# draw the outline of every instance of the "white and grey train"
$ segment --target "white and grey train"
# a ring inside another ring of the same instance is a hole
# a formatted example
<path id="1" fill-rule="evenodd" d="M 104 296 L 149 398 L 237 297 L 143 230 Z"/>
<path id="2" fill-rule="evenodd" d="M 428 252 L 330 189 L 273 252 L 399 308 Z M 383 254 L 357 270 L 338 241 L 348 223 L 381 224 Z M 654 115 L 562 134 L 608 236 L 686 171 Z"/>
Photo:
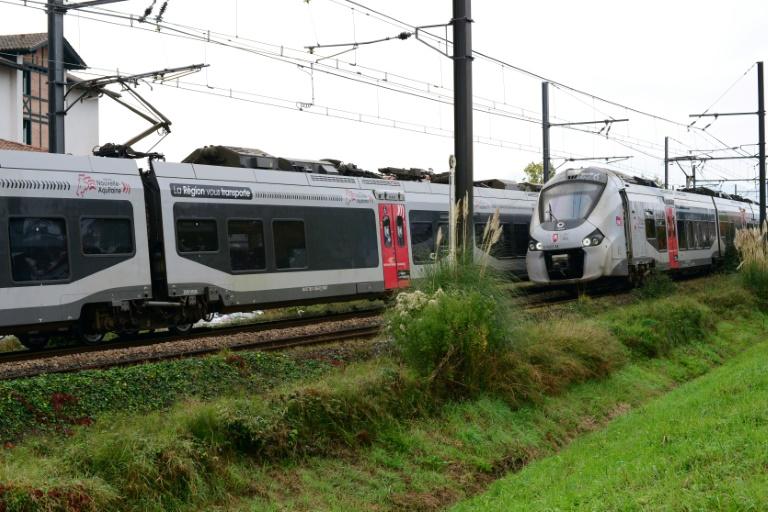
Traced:
<path id="1" fill-rule="evenodd" d="M 214 313 L 251 310 L 282 305 L 371 297 L 402 287 L 434 260 L 436 231 L 448 224 L 448 186 L 430 183 L 387 180 L 339 175 L 328 162 L 313 162 L 315 172 L 275 171 L 277 158 L 245 158 L 232 167 L 153 161 L 145 173 L 132 160 L 0 151 L 0 332 L 16 335 L 29 348 L 42 348 L 52 336 L 76 334 L 95 343 L 107 332 L 130 333 L 140 330 L 168 327 L 183 331 Z M 475 188 L 476 223 L 482 224 L 498 207 L 505 232 L 492 260 L 496 267 L 524 275 L 530 218 L 537 198 L 534 192 Z"/>
<path id="2" fill-rule="evenodd" d="M 650 271 L 682 271 L 713 266 L 724 259 L 727 250 L 732 249 L 736 229 L 758 226 L 759 207 L 749 201 L 659 188 L 652 182 L 601 168 L 571 169 L 556 175 L 542 189 L 531 224 L 527 266 L 529 279 L 538 284 L 591 282 L 604 277 L 620 277 L 638 281 Z"/>

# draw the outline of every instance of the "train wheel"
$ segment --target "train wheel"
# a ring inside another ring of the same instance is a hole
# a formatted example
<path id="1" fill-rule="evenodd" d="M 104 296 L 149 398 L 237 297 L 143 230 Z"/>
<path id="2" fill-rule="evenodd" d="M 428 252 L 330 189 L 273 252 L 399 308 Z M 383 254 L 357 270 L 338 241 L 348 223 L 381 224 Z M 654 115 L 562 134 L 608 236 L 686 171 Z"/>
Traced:
<path id="1" fill-rule="evenodd" d="M 17 335 L 19 342 L 28 349 L 34 351 L 42 350 L 47 344 L 49 340 L 47 336 L 39 335 L 34 335 L 24 334 L 22 335 Z"/>
<path id="2" fill-rule="evenodd" d="M 177 324 L 171 327 L 170 330 L 175 333 L 178 334 L 187 334 L 192 330 L 193 324 L 191 323 L 180 323 L 182 324 Z"/>
<path id="3" fill-rule="evenodd" d="M 91 345 L 97 344 L 102 342 L 104 338 L 104 333 L 89 333 L 81 332 L 79 335 L 80 339 L 85 343 Z"/>

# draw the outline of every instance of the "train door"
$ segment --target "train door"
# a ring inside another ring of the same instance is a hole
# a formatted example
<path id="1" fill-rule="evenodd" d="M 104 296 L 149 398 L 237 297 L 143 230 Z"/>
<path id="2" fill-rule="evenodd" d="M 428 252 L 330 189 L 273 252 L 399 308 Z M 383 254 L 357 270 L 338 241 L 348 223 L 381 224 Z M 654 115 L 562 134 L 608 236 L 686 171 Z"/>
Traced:
<path id="1" fill-rule="evenodd" d="M 405 219 L 405 207 L 401 205 L 382 202 L 379 206 L 380 230 L 383 269 L 385 289 L 391 289 L 407 287 L 410 279 L 410 269 L 408 253 L 408 237 Z"/>
<path id="2" fill-rule="evenodd" d="M 679 251 L 676 217 L 674 206 L 669 204 L 665 204 L 666 219 L 667 227 L 667 244 L 670 269 L 678 269 L 680 266 L 678 257 Z"/>

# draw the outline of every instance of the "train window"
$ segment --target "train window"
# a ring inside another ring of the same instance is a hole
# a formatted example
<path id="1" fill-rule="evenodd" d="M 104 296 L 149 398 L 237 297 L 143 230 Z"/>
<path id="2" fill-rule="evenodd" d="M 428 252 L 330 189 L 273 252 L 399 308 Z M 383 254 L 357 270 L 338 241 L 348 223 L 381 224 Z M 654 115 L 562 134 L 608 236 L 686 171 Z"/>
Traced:
<path id="1" fill-rule="evenodd" d="M 176 224 L 177 238 L 177 248 L 180 253 L 203 252 L 214 252 L 218 251 L 218 243 L 217 224 L 215 220 L 211 219 L 179 219 Z"/>
<path id="2" fill-rule="evenodd" d="M 656 224 L 656 238 L 658 245 L 658 251 L 667 251 L 667 231 L 665 222 L 660 218 Z"/>
<path id="3" fill-rule="evenodd" d="M 266 261 L 263 224 L 261 220 L 230 220 L 228 223 L 228 238 L 230 261 L 232 271 L 257 271 L 266 269 Z"/>
<path id="4" fill-rule="evenodd" d="M 80 230 L 82 250 L 85 255 L 119 255 L 132 254 L 134 250 L 133 243 L 132 225 L 130 219 L 108 218 L 80 218 Z"/>
<path id="5" fill-rule="evenodd" d="M 385 216 L 383 222 L 383 229 L 384 243 L 385 247 L 392 247 L 392 238 L 391 221 L 389 216 Z"/>
<path id="6" fill-rule="evenodd" d="M 484 232 L 486 228 L 487 224 L 475 223 L 475 233 L 474 231 L 475 238 L 475 244 L 478 248 L 482 248 L 483 244 L 484 236 Z"/>
<path id="7" fill-rule="evenodd" d="M 514 224 L 513 227 L 514 251 L 514 255 L 518 257 L 525 257 L 527 253 L 529 238 L 529 224 Z"/>
<path id="8" fill-rule="evenodd" d="M 400 214 L 396 218 L 396 235 L 399 248 L 405 246 L 404 220 Z"/>
<path id="9" fill-rule="evenodd" d="M 677 220 L 678 245 L 680 250 L 684 250 L 688 248 L 687 232 L 685 226 L 686 222 L 681 220 Z"/>
<path id="10" fill-rule="evenodd" d="M 273 227 L 275 258 L 276 267 L 279 269 L 295 269 L 307 267 L 306 241 L 305 236 L 304 222 L 300 220 L 273 220 Z"/>
<path id="11" fill-rule="evenodd" d="M 539 202 L 540 208 L 540 222 L 553 222 L 584 219 L 589 215 L 601 196 L 605 185 L 598 183 L 582 181 L 564 181 L 544 189 L 541 193 Z"/>
<path id="12" fill-rule="evenodd" d="M 655 218 L 649 218 L 645 217 L 645 235 L 648 240 L 655 240 L 657 236 L 656 229 Z"/>
<path id="13" fill-rule="evenodd" d="M 21 282 L 36 281 L 51 281 L 68 279 L 70 274 L 66 226 L 64 219 L 46 218 L 10 218 L 9 223 L 9 237 L 13 280 Z"/>
<path id="14" fill-rule="evenodd" d="M 439 235 L 439 239 L 440 245 L 437 249 L 440 254 L 447 254 L 449 246 L 450 234 L 450 229 L 449 224 L 445 223 L 439 223 L 437 227 L 437 231 Z"/>
<path id="15" fill-rule="evenodd" d="M 495 252 L 494 257 L 502 259 L 515 257 L 514 246 L 515 242 L 513 232 L 513 226 L 510 224 L 501 224 L 502 233 L 499 241 L 494 248 Z"/>
<path id="16" fill-rule="evenodd" d="M 414 263 L 418 264 L 431 263 L 430 255 L 434 252 L 434 232 L 432 222 L 410 222 L 411 247 Z"/>
<path id="17" fill-rule="evenodd" d="M 687 220 L 686 225 L 686 237 L 688 242 L 687 247 L 690 249 L 696 249 L 698 246 L 698 242 L 696 238 L 695 227 L 693 222 Z"/>

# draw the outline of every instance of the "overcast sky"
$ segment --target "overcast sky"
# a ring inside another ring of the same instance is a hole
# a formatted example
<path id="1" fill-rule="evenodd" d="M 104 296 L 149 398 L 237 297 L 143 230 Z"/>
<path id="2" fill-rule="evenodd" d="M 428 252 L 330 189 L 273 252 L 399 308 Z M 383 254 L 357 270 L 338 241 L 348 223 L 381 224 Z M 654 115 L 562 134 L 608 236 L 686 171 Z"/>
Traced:
<path id="1" fill-rule="evenodd" d="M 65 19 L 65 36 L 96 74 L 139 72 L 198 63 L 210 64 L 208 69 L 180 80 L 178 88 L 159 84 L 141 84 L 137 90 L 173 121 L 173 132 L 155 148 L 177 161 L 202 145 L 219 144 L 258 148 L 275 155 L 310 159 L 335 158 L 371 169 L 388 166 L 445 169 L 452 151 L 452 107 L 445 103 L 452 95 L 451 60 L 413 38 L 363 46 L 337 59 L 325 59 L 313 71 L 250 52 L 173 35 L 171 30 L 99 15 L 70 13 Z M 768 2 L 756 0 L 590 1 L 509 2 L 476 0 L 473 7 L 475 49 L 559 82 L 629 106 L 687 124 L 689 114 L 703 111 L 736 82 L 711 111 L 756 111 L 756 74 L 753 62 L 768 57 Z M 396 35 L 405 28 L 387 23 L 345 0 L 169 0 L 163 21 L 188 27 L 182 30 L 197 36 L 211 31 L 213 40 L 258 50 L 299 57 L 306 63 L 335 53 L 334 49 L 319 49 L 314 56 L 293 51 L 309 45 L 358 42 Z M 582 157 L 633 156 L 615 167 L 645 176 L 663 176 L 663 136 L 673 136 L 672 153 L 680 156 L 692 148 L 715 149 L 721 145 L 701 132 L 650 118 L 562 89 L 551 89 L 551 112 L 560 122 L 629 117 L 631 122 L 613 125 L 608 139 L 561 128 L 552 128 L 553 155 Z M 541 109 L 540 80 L 479 58 L 473 68 L 477 108 L 490 107 L 495 114 L 475 113 L 475 135 L 483 141 L 475 145 L 475 177 L 520 179 L 526 162 L 540 161 L 541 129 L 537 124 L 509 117 L 539 118 Z M 363 0 L 359 3 L 413 25 L 443 24 L 451 18 L 451 1 Z M 143 123 L 108 99 L 101 99 L 100 142 L 123 142 L 144 129 Z M 22 0 L 4 0 L 0 5 L 0 34 L 46 31 L 46 16 L 42 11 L 20 6 Z M 707 130 L 730 146 L 757 143 L 757 119 L 753 117 L 719 119 Z M 755 177 L 754 161 L 708 162 L 698 176 L 706 178 Z M 152 0 L 127 0 L 106 8 L 139 16 Z M 136 146 L 146 150 L 160 138 L 155 135 Z M 672 169 L 673 184 L 684 182 L 680 168 Z M 255 102 L 283 105 L 280 109 Z M 754 186 L 739 183 L 740 191 Z M 156 15 L 162 0 L 153 7 Z"/>

